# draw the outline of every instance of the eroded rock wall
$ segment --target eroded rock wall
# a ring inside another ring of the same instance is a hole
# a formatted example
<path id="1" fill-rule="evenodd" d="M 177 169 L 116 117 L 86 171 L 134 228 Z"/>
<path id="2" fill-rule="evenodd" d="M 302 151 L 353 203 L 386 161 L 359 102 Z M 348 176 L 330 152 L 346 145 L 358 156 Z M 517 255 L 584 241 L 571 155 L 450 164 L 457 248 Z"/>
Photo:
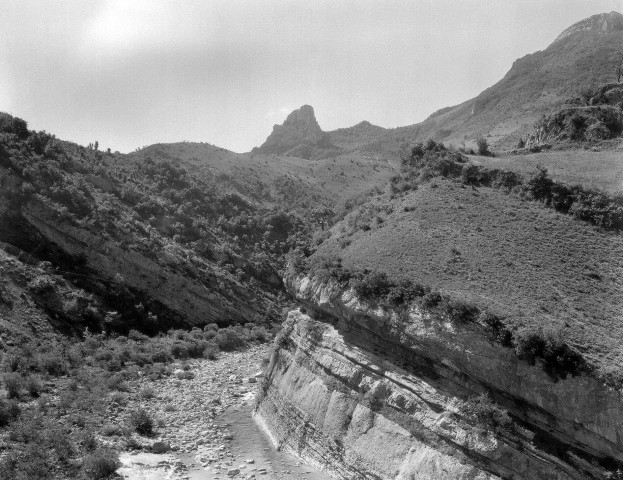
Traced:
<path id="1" fill-rule="evenodd" d="M 620 394 L 605 387 L 592 377 L 580 376 L 554 381 L 538 365 L 532 366 L 518 359 L 511 350 L 490 342 L 478 326 L 456 325 L 414 309 L 401 313 L 374 308 L 359 301 L 352 291 L 303 277 L 287 278 L 289 287 L 305 307 L 291 312 L 273 355 L 256 416 L 277 444 L 341 478 L 442 479 L 472 478 L 557 479 L 609 478 L 607 470 L 623 458 L 620 437 L 623 420 Z M 461 412 L 459 399 L 486 392 L 514 419 L 514 427 L 506 429 L 479 424 Z"/>

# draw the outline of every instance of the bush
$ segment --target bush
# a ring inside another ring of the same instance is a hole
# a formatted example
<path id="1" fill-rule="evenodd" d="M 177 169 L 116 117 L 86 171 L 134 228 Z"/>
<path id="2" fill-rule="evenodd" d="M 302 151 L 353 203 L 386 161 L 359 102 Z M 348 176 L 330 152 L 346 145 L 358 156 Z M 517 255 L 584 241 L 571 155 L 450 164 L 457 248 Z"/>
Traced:
<path id="1" fill-rule="evenodd" d="M 131 412 L 129 421 L 134 430 L 141 435 L 151 435 L 153 432 L 153 428 L 154 424 L 152 419 L 148 412 L 141 408 L 140 408 Z"/>
<path id="2" fill-rule="evenodd" d="M 60 353 L 61 352 L 53 351 L 39 355 L 39 360 L 40 368 L 43 372 L 47 373 L 53 376 L 60 376 L 66 374 L 68 370 L 66 363 L 64 362 Z"/>
<path id="3" fill-rule="evenodd" d="M 122 432 L 121 428 L 117 425 L 108 423 L 109 424 L 105 424 L 102 428 L 102 435 L 107 436 L 119 436 L 123 433 Z"/>
<path id="4" fill-rule="evenodd" d="M 27 377 L 25 384 L 26 389 L 32 397 L 39 397 L 42 388 L 41 383 L 38 377 L 33 375 Z"/>
<path id="5" fill-rule="evenodd" d="M 220 350 L 227 351 L 233 351 L 242 348 L 246 344 L 245 339 L 241 334 L 230 328 L 225 329 L 220 329 L 214 339 Z"/>
<path id="6" fill-rule="evenodd" d="M 350 280 L 350 285 L 360 299 L 368 300 L 378 300 L 387 296 L 390 292 L 392 286 L 384 272 L 369 271 L 365 271 L 362 273 L 357 275 Z"/>
<path id="7" fill-rule="evenodd" d="M 502 409 L 490 399 L 488 395 L 484 393 L 478 396 L 474 396 L 470 397 L 466 400 L 459 403 L 458 407 L 462 414 L 477 422 L 482 426 L 491 427 L 495 429 L 512 429 L 513 423 L 507 411 Z"/>
<path id="8" fill-rule="evenodd" d="M 150 386 L 145 386 L 140 390 L 139 394 L 142 399 L 151 399 L 155 397 L 155 390 Z"/>
<path id="9" fill-rule="evenodd" d="M 3 400 L 0 400 L 0 427 L 4 427 L 14 420 L 19 416 L 20 412 L 19 406 L 16 401 L 11 400 L 7 401 Z"/>
<path id="10" fill-rule="evenodd" d="M 213 342 L 210 342 L 206 348 L 204 349 L 203 356 L 206 359 L 211 360 L 215 360 L 218 358 L 219 348 L 217 344 Z"/>
<path id="11" fill-rule="evenodd" d="M 486 139 L 482 136 L 481 136 L 476 139 L 476 140 L 478 155 L 485 156 L 492 156 L 492 154 L 489 149 L 489 145 Z"/>
<path id="12" fill-rule="evenodd" d="M 453 299 L 445 299 L 444 304 L 444 309 L 448 315 L 451 321 L 458 323 L 469 323 L 475 321 L 480 312 L 477 306 L 464 301 Z"/>
<path id="13" fill-rule="evenodd" d="M 388 303 L 394 306 L 407 305 L 419 297 L 426 295 L 430 290 L 430 289 L 419 284 L 411 282 L 410 280 L 404 280 L 390 287 L 389 291 L 386 297 Z"/>
<path id="14" fill-rule="evenodd" d="M 8 373 L 4 375 L 4 381 L 5 387 L 7 391 L 7 397 L 10 399 L 14 398 L 18 398 L 20 394 L 24 384 L 22 376 L 18 373 Z"/>
<path id="15" fill-rule="evenodd" d="M 561 378 L 564 379 L 569 374 L 575 376 L 588 370 L 588 365 L 582 355 L 567 345 L 560 332 L 538 328 L 527 328 L 518 332 L 513 339 L 516 354 L 521 358 L 526 360 L 532 364 L 538 359 L 543 360 L 543 370 L 555 379 Z"/>
<path id="16" fill-rule="evenodd" d="M 423 297 L 422 302 L 422 306 L 425 308 L 433 308 L 438 306 L 442 301 L 442 297 L 440 293 L 438 292 L 429 292 Z"/>
<path id="17" fill-rule="evenodd" d="M 119 459 L 117 454 L 111 450 L 107 449 L 97 449 L 96 451 L 86 456 L 83 461 L 82 470 L 86 477 L 86 478 L 94 480 L 105 479 L 113 475 L 119 466 Z"/>
<path id="18" fill-rule="evenodd" d="M 99 444 L 95 436 L 92 432 L 88 431 L 83 434 L 80 442 L 83 450 L 87 452 L 92 452 L 96 450 Z"/>

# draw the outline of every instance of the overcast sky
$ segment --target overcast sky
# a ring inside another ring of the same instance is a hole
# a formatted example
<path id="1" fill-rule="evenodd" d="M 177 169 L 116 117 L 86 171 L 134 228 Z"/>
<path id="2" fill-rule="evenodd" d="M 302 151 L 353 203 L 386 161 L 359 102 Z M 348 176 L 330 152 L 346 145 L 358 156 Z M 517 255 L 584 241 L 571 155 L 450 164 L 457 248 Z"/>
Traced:
<path id="1" fill-rule="evenodd" d="M 312 105 L 323 130 L 350 126 L 364 120 L 386 127 L 405 126 L 422 120 L 435 110 L 467 100 L 500 79 L 518 57 L 547 47 L 565 27 L 594 14 L 621 10 L 622 0 L 546 0 L 510 1 L 407 0 L 349 1 L 123 0 L 0 0 L 0 110 L 24 118 L 33 129 L 42 129 L 84 145 L 97 139 L 102 147 L 125 152 L 157 142 L 204 141 L 242 153 L 262 143 L 276 122 L 281 124 L 288 112 L 305 104 Z"/>

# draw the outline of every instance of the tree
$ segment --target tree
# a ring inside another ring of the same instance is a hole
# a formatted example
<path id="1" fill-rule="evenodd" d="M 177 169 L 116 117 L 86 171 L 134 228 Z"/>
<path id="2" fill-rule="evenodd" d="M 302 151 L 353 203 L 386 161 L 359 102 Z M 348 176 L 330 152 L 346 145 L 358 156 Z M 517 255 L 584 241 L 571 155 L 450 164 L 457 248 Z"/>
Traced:
<path id="1" fill-rule="evenodd" d="M 325 226 L 335 214 L 331 208 L 323 206 L 321 206 L 313 209 L 311 213 L 312 220 L 317 224 L 320 225 L 322 230 L 324 230 Z"/>
<path id="2" fill-rule="evenodd" d="M 623 53 L 621 53 L 619 59 L 618 63 L 616 67 L 617 83 L 620 83 L 623 76 Z"/>
<path id="3" fill-rule="evenodd" d="M 478 150 L 478 154 L 482 156 L 491 156 L 491 154 L 487 140 L 482 136 L 479 136 L 476 140 L 476 142 Z"/>

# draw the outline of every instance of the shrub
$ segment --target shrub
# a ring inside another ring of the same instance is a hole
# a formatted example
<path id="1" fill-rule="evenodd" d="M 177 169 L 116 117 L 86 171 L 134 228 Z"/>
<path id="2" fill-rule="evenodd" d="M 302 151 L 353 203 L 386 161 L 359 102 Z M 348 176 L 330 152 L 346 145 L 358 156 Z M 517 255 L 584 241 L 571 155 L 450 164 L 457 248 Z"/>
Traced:
<path id="1" fill-rule="evenodd" d="M 417 298 L 425 295 L 430 289 L 419 284 L 411 282 L 410 280 L 404 280 L 390 287 L 389 291 L 386 297 L 387 301 L 390 305 L 397 306 L 408 304 Z"/>
<path id="2" fill-rule="evenodd" d="M 493 402 L 487 394 L 485 393 L 478 396 L 474 396 L 470 397 L 466 400 L 459 403 L 458 407 L 462 414 L 477 422 L 482 426 L 491 427 L 495 429 L 504 429 L 508 430 L 512 428 L 513 423 L 507 411 L 500 408 L 497 404 Z"/>
<path id="3" fill-rule="evenodd" d="M 105 479 L 113 475 L 119 466 L 119 459 L 117 454 L 111 450 L 107 449 L 97 449 L 96 451 L 86 456 L 83 461 L 82 470 L 86 477 L 94 480 Z"/>
<path id="4" fill-rule="evenodd" d="M 322 281 L 333 279 L 341 283 L 348 281 L 350 277 L 349 272 L 344 269 L 341 263 L 341 258 L 336 255 L 314 255 L 308 259 L 308 271 Z"/>
<path id="5" fill-rule="evenodd" d="M 350 280 L 350 285 L 358 296 L 363 299 L 370 300 L 378 300 L 386 297 L 389 293 L 392 286 L 384 272 L 372 271 L 374 272 L 364 271 L 363 273 L 359 274 Z"/>
<path id="6" fill-rule="evenodd" d="M 64 362 L 60 352 L 54 351 L 39 355 L 39 359 L 40 369 L 44 372 L 50 375 L 55 376 L 60 376 L 66 374 L 68 370 L 66 363 Z"/>
<path id="7" fill-rule="evenodd" d="M 81 444 L 83 451 L 92 452 L 96 450 L 99 444 L 96 437 L 91 431 L 87 431 L 82 435 Z"/>
<path id="8" fill-rule="evenodd" d="M 466 164 L 462 167 L 461 174 L 461 180 L 466 184 L 476 186 L 479 182 L 479 174 L 480 172 L 478 166 L 470 163 Z"/>
<path id="9" fill-rule="evenodd" d="M 538 328 L 527 328 L 518 332 L 514 337 L 513 341 L 516 354 L 521 358 L 526 360 L 532 364 L 538 359 L 543 360 L 543 368 L 553 379 L 566 378 L 567 374 L 577 375 L 588 370 L 588 366 L 585 360 L 580 353 L 574 350 L 565 343 L 560 332 Z"/>
<path id="10" fill-rule="evenodd" d="M 482 136 L 481 136 L 476 139 L 476 141 L 478 154 L 482 156 L 491 156 L 492 154 L 489 149 L 489 145 L 486 139 Z"/>
<path id="11" fill-rule="evenodd" d="M 445 299 L 444 304 L 444 309 L 448 315 L 451 321 L 459 323 L 469 323 L 475 321 L 479 313 L 479 309 L 474 305 L 464 301 L 455 299 Z"/>
<path id="12" fill-rule="evenodd" d="M 120 436 L 122 433 L 122 428 L 117 425 L 109 423 L 108 423 L 103 426 L 101 431 L 103 436 Z"/>
<path id="13" fill-rule="evenodd" d="M 432 308 L 436 307 L 440 304 L 442 300 L 442 295 L 438 292 L 429 292 L 423 297 L 422 302 L 422 306 L 425 308 Z"/>
<path id="14" fill-rule="evenodd" d="M 140 408 L 131 412 L 129 421 L 134 430 L 141 435 L 151 435 L 153 432 L 153 419 L 145 409 Z"/>
<path id="15" fill-rule="evenodd" d="M 11 400 L 7 401 L 4 400 L 0 400 L 0 427 L 4 427 L 14 420 L 18 417 L 20 413 L 20 409 L 16 401 Z"/>
<path id="16" fill-rule="evenodd" d="M 18 398 L 21 392 L 24 383 L 23 378 L 19 373 L 8 373 L 4 375 L 4 379 L 5 387 L 7 391 L 7 396 L 9 399 L 14 398 Z"/>
<path id="17" fill-rule="evenodd" d="M 155 390 L 150 386 L 145 386 L 140 390 L 139 394 L 142 399 L 151 399 L 155 397 Z"/>
<path id="18" fill-rule="evenodd" d="M 205 348 L 203 353 L 203 357 L 209 360 L 215 360 L 218 358 L 219 348 L 217 344 L 213 342 L 210 342 Z"/>
<path id="19" fill-rule="evenodd" d="M 41 383 L 38 377 L 33 375 L 27 377 L 25 384 L 26 389 L 32 397 L 39 397 L 42 388 Z"/>
<path id="20" fill-rule="evenodd" d="M 130 388 L 128 384 L 122 375 L 117 373 L 110 376 L 106 381 L 106 386 L 111 390 L 116 390 L 122 392 L 128 392 Z"/>
<path id="21" fill-rule="evenodd" d="M 240 348 L 245 345 L 245 340 L 243 336 L 231 328 L 225 329 L 220 329 L 214 339 L 220 350 L 227 351 L 232 351 Z"/>
<path id="22" fill-rule="evenodd" d="M 508 328 L 506 327 L 501 318 L 490 312 L 484 311 L 480 313 L 478 320 L 481 324 L 485 326 L 489 331 L 493 340 L 505 347 L 509 347 L 512 346 L 512 334 Z"/>
<path id="23" fill-rule="evenodd" d="M 195 374 L 193 372 L 187 371 L 177 372 L 176 376 L 178 380 L 191 380 L 195 378 Z"/>

